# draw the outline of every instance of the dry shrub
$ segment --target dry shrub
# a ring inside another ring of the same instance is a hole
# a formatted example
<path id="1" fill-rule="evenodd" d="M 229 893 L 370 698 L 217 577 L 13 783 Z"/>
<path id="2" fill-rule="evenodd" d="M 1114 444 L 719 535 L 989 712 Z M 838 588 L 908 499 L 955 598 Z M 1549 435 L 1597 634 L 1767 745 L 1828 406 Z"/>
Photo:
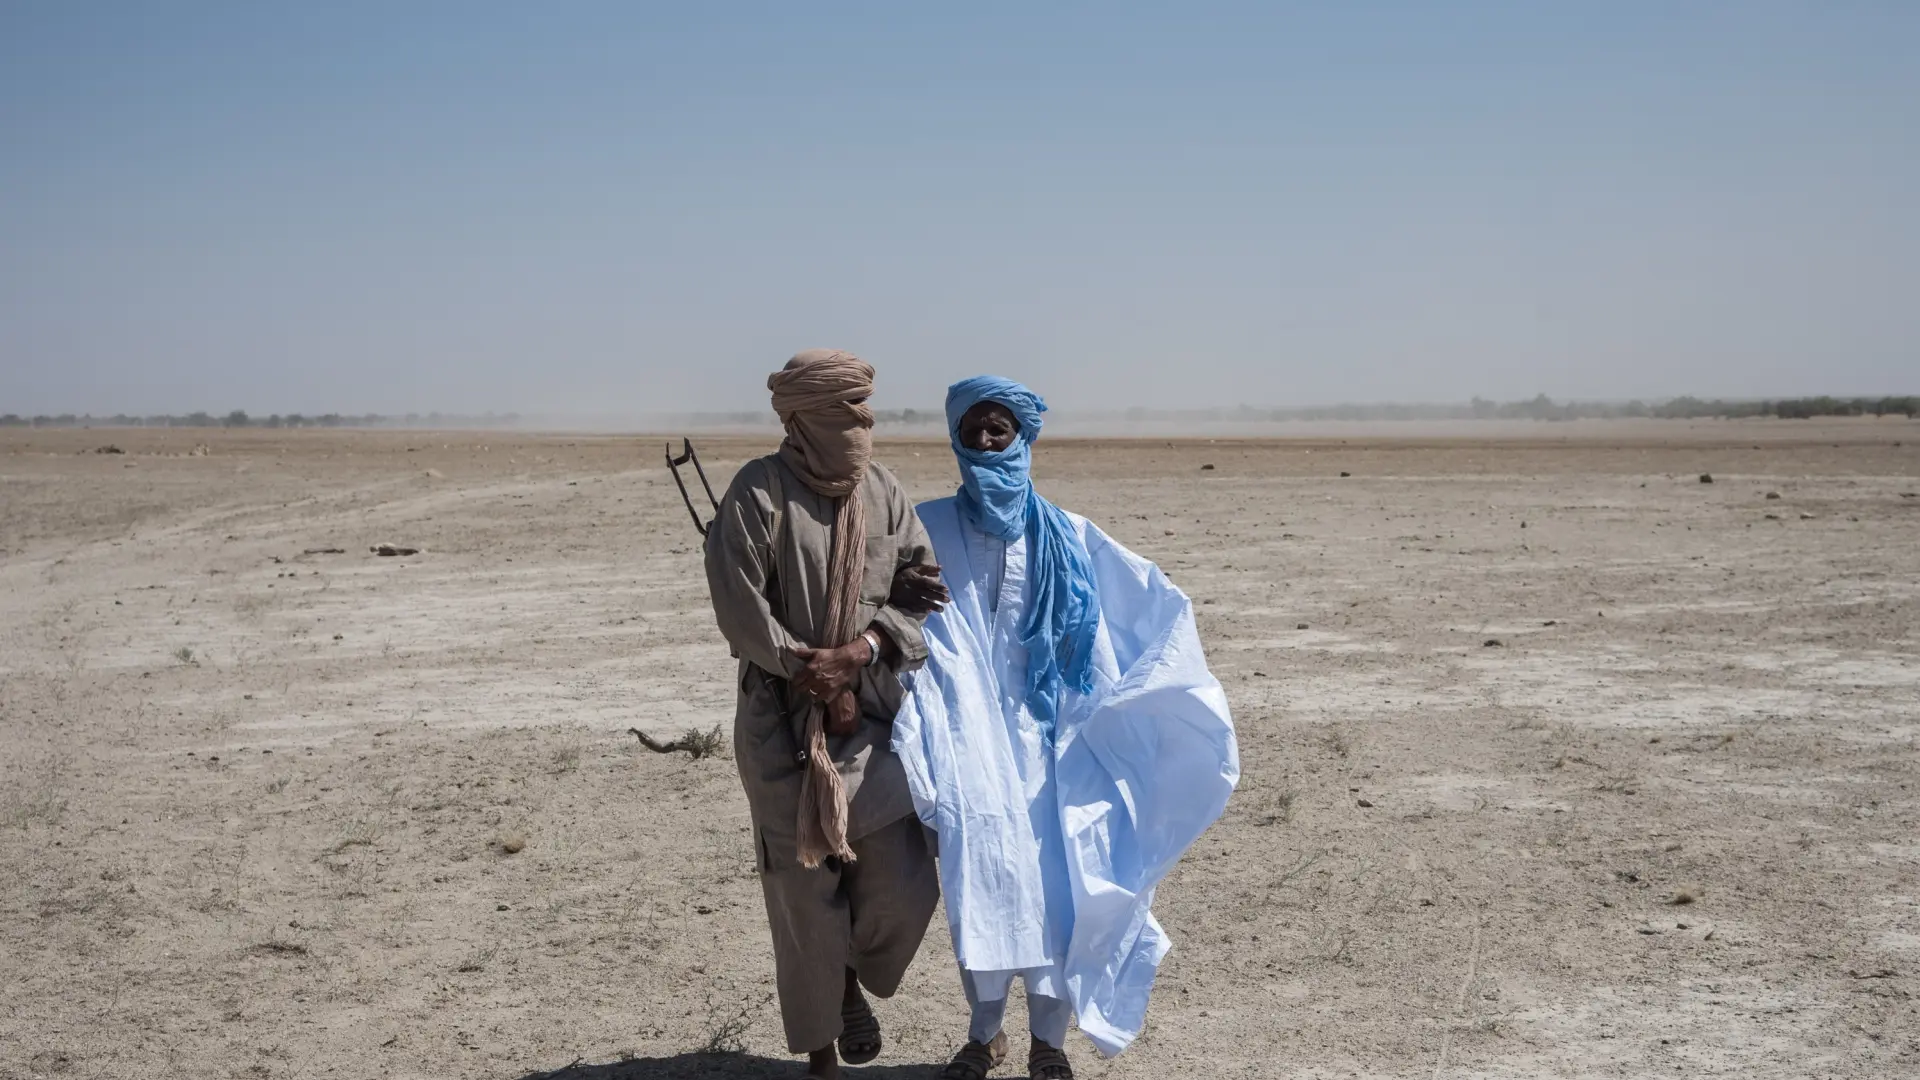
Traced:
<path id="1" fill-rule="evenodd" d="M 1349 756 L 1353 747 L 1352 740 L 1347 732 L 1337 727 L 1325 729 L 1321 735 L 1319 741 L 1327 750 L 1344 759 Z"/>
<path id="2" fill-rule="evenodd" d="M 711 729 L 704 732 L 690 729 L 680 740 L 693 759 L 722 755 L 728 749 L 728 742 L 718 723 Z"/>
<path id="3" fill-rule="evenodd" d="M 708 1015 L 708 1036 L 697 1052 L 703 1055 L 730 1055 L 743 1053 L 746 1049 L 744 1039 L 752 1024 L 752 1014 L 772 1001 L 773 993 L 766 993 L 757 1002 L 751 1001 L 731 1009 L 714 1000 L 714 991 L 709 990 L 706 999 Z"/>
<path id="4" fill-rule="evenodd" d="M 36 823 L 51 826 L 60 823 L 68 807 L 65 779 L 71 768 L 71 757 L 65 754 L 54 753 L 19 762 L 17 774 L 5 777 L 0 789 L 0 827 L 25 827 Z"/>
<path id="5" fill-rule="evenodd" d="M 348 830 L 345 836 L 328 849 L 323 855 L 337 855 L 352 847 L 361 846 L 372 846 L 379 837 L 380 833 L 378 827 L 369 822 L 355 822 Z"/>
<path id="6" fill-rule="evenodd" d="M 274 955 L 290 955 L 301 956 L 309 954 L 309 950 L 306 945 L 280 938 L 277 932 L 266 941 L 258 943 L 252 947 L 255 952 Z"/>
<path id="7" fill-rule="evenodd" d="M 463 960 L 456 968 L 457 973 L 474 973 L 484 971 L 486 967 L 493 959 L 497 953 L 497 947 L 489 946 L 478 949 Z"/>
<path id="8" fill-rule="evenodd" d="M 1292 787 L 1276 789 L 1265 789 L 1256 799 L 1256 808 L 1253 815 L 1253 823 L 1257 826 L 1271 826 L 1290 822 L 1293 816 L 1297 793 Z"/>

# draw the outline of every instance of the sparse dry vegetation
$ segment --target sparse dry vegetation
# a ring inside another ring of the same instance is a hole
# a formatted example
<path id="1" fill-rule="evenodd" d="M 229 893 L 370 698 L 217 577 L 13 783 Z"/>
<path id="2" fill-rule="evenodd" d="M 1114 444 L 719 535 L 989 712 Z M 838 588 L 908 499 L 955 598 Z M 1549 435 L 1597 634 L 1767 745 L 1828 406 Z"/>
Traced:
<path id="1" fill-rule="evenodd" d="M 758 998 L 731 989 L 722 991 L 708 991 L 706 998 L 706 1037 L 696 1053 L 709 1056 L 741 1054 L 746 1050 L 745 1038 L 753 1026 L 753 1015 L 770 1004 L 775 996 L 770 992 L 761 993 Z"/>
<path id="2" fill-rule="evenodd" d="M 1255 804 L 1253 812 L 1255 824 L 1261 826 L 1284 824 L 1292 820 L 1297 792 L 1290 786 L 1278 787 L 1264 787 L 1254 792 L 1242 792 L 1240 796 Z"/>
<path id="3" fill-rule="evenodd" d="M 498 951 L 497 947 L 490 946 L 479 949 L 468 955 L 455 969 L 457 973 L 468 974 L 484 971 L 488 964 L 492 962 Z"/>
<path id="4" fill-rule="evenodd" d="M 371 822 L 360 821 L 350 825 L 342 837 L 325 851 L 324 855 L 338 855 L 351 848 L 372 846 L 380 836 L 380 829 Z"/>
<path id="5" fill-rule="evenodd" d="M 34 825 L 51 826 L 59 824 L 67 812 L 69 801 L 69 778 L 73 765 L 72 755 L 61 752 L 22 755 L 17 759 L 6 762 L 11 767 L 0 772 L 0 827 L 21 828 Z"/>

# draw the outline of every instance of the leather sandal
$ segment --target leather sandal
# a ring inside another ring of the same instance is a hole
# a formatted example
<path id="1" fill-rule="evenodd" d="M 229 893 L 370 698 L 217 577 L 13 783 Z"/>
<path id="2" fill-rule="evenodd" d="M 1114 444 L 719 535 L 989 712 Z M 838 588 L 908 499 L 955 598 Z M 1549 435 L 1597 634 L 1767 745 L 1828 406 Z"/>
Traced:
<path id="1" fill-rule="evenodd" d="M 962 1047 L 939 1075 L 939 1080 L 985 1080 L 988 1074 L 1005 1059 L 1007 1051 L 1007 1040 L 1004 1032 L 996 1035 L 988 1044 L 970 1041 Z"/>
<path id="2" fill-rule="evenodd" d="M 843 1031 L 836 1041 L 841 1060 L 848 1065 L 863 1065 L 876 1059 L 882 1051 L 883 1039 L 879 1022 L 863 995 L 854 1002 L 843 1003 L 842 1011 Z"/>
<path id="3" fill-rule="evenodd" d="M 1030 1080 L 1074 1080 L 1074 1074 L 1066 1052 L 1062 1049 L 1040 1043 L 1030 1051 L 1028 1070 Z"/>

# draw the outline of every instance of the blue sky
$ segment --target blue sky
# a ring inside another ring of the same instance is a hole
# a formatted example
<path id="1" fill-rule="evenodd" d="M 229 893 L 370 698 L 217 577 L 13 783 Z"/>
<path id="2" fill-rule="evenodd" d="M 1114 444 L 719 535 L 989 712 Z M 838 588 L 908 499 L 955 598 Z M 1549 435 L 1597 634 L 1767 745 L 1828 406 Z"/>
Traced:
<path id="1" fill-rule="evenodd" d="M 930 5 L 554 3 L 18 3 L 0 4 L 0 411 L 507 411 L 620 413 L 763 406 L 765 373 L 804 346 L 846 346 L 880 367 L 882 406 L 933 406 L 950 380 L 986 370 L 1027 380 L 1062 408 L 1580 397 L 1914 392 L 1920 375 L 1920 2 L 1813 2 Z"/>

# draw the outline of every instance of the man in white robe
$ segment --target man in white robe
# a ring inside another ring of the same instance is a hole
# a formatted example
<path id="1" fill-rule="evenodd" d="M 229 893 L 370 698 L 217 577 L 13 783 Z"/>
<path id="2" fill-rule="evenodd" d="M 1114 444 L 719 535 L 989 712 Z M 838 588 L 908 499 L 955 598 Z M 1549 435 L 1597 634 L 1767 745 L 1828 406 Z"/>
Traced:
<path id="1" fill-rule="evenodd" d="M 971 1016 L 968 1042 L 941 1074 L 949 1080 L 979 1080 L 1005 1056 L 1004 1011 L 1014 976 L 1025 982 L 1030 1034 L 1029 1075 L 1037 1080 L 1069 1080 L 1065 1038 L 1072 1016 L 1103 1057 L 1120 1053 L 1141 1031 L 1154 974 L 1170 943 L 1149 910 L 1154 888 L 1190 844 L 1219 816 L 1239 774 L 1237 747 L 1225 694 L 1206 668 L 1189 600 L 1151 563 L 1129 552 L 1085 519 L 1060 510 L 1033 491 L 1027 468 L 1044 404 L 1024 386 L 982 376 L 955 385 L 948 394 L 948 420 L 964 481 L 959 494 L 918 507 L 953 601 L 925 624 L 928 658 L 894 723 L 893 741 L 922 820 L 937 832 L 940 877 Z"/>

